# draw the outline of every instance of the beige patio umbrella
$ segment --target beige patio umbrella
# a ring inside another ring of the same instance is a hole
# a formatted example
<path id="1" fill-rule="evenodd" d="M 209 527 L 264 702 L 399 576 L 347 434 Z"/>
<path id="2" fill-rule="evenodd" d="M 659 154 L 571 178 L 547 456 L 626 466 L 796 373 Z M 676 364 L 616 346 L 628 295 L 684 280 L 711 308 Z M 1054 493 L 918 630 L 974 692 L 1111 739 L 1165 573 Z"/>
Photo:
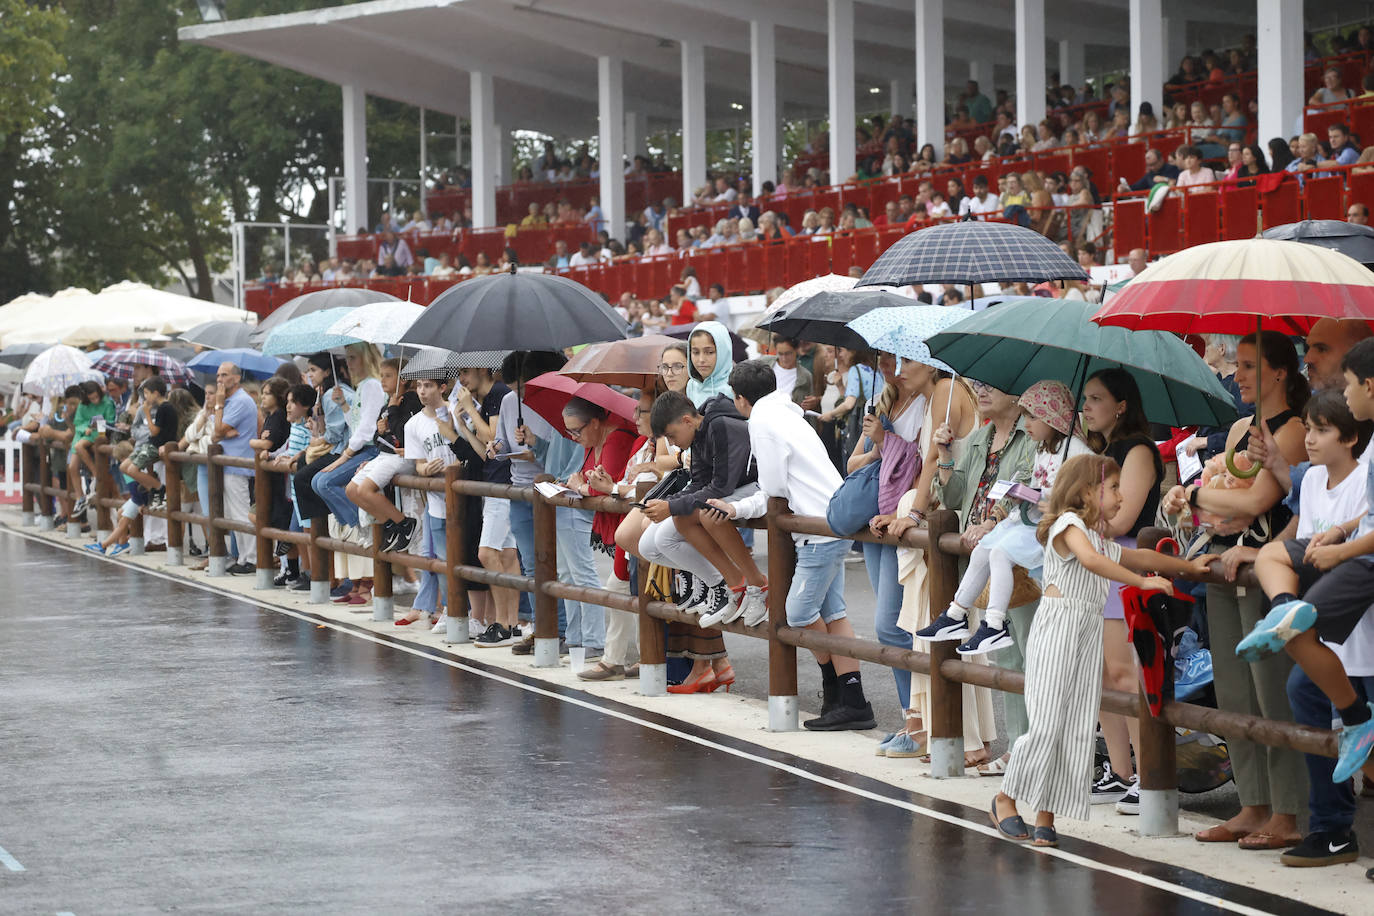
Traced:
<path id="1" fill-rule="evenodd" d="M 156 289 L 144 284 L 125 281 L 104 289 L 98 295 L 72 298 L 64 302 L 62 308 L 51 308 L 27 322 L 24 328 L 6 335 L 5 344 L 54 340 L 73 346 L 85 346 L 98 341 L 125 341 L 150 339 L 158 335 L 176 335 L 208 320 L 240 320 L 252 324 L 257 317 L 246 311 Z"/>
<path id="2" fill-rule="evenodd" d="M 50 324 L 54 316 L 60 313 L 77 300 L 94 296 L 90 291 L 82 288 L 70 287 L 56 293 L 51 297 L 33 293 L 27 293 L 0 307 L 0 348 L 15 343 L 54 343 L 58 339 L 54 336 L 49 337 L 28 335 L 12 339 L 10 335 Z"/>

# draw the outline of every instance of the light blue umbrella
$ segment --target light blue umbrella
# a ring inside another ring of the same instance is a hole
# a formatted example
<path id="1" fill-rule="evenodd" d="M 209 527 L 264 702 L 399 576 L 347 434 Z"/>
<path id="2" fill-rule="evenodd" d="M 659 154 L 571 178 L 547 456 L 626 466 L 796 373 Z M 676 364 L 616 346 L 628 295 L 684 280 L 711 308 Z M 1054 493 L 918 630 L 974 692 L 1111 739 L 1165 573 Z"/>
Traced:
<path id="1" fill-rule="evenodd" d="M 333 308 L 312 312 L 289 320 L 272 329 L 262 346 L 262 352 L 269 356 L 293 354 L 308 354 L 362 342 L 358 337 L 330 333 L 330 329 L 333 324 L 346 316 L 352 310 L 347 308 Z"/>
<path id="2" fill-rule="evenodd" d="M 275 356 L 267 356 L 256 350 L 248 348 L 231 348 L 222 350 L 205 350 L 186 363 L 187 369 L 204 374 L 215 374 L 220 364 L 230 362 L 237 366 L 245 377 L 261 380 L 272 377 L 283 361 Z"/>
<path id="3" fill-rule="evenodd" d="M 970 315 L 963 309 L 924 305 L 877 308 L 849 322 L 847 326 L 866 340 L 872 348 L 952 373 L 953 369 L 947 364 L 933 357 L 925 343 L 927 339 Z"/>

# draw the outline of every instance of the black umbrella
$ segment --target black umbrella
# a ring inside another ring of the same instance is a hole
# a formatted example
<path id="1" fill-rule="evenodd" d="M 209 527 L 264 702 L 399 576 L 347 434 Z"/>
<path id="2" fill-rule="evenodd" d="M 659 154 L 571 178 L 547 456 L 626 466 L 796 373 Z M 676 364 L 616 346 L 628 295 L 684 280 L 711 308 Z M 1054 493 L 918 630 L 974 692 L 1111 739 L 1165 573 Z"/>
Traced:
<path id="1" fill-rule="evenodd" d="M 781 337 L 789 337 L 857 350 L 868 350 L 871 345 L 860 335 L 845 325 L 849 322 L 877 308 L 912 306 L 914 301 L 892 291 L 856 288 L 851 290 L 821 292 L 785 308 L 757 326 Z"/>
<path id="2" fill-rule="evenodd" d="M 501 273 L 464 281 L 444 290 L 400 339 L 401 344 L 421 344 L 460 352 L 488 350 L 558 351 L 581 344 L 623 339 L 627 336 L 627 323 L 597 294 L 568 278 L 542 273 Z"/>
<path id="3" fill-rule="evenodd" d="M 203 323 L 177 335 L 177 340 L 215 350 L 228 349 L 245 349 L 251 347 L 250 339 L 255 329 L 254 325 L 244 322 L 224 320 L 216 320 Z"/>
<path id="4" fill-rule="evenodd" d="M 747 344 L 744 339 L 734 332 L 727 329 L 731 341 L 732 357 L 732 362 L 742 362 L 748 358 Z M 670 326 L 662 331 L 663 335 L 684 341 L 688 340 L 701 322 L 693 323 L 694 324 Z"/>
<path id="5" fill-rule="evenodd" d="M 1294 241 L 1334 250 L 1346 255 L 1374 270 L 1374 228 L 1338 220 L 1306 220 L 1270 228 L 1261 234 L 1263 238 Z"/>
<path id="6" fill-rule="evenodd" d="M 247 346 L 260 350 L 271 330 L 292 318 L 329 308 L 354 308 L 375 302 L 392 301 L 403 301 L 396 297 L 380 291 L 359 287 L 339 287 L 315 291 L 293 298 L 276 309 L 252 330 Z"/>
<path id="7" fill-rule="evenodd" d="M 51 348 L 53 344 L 45 343 L 23 343 L 9 346 L 0 351 L 0 362 L 21 369 L 26 368 L 40 353 Z"/>
<path id="8" fill-rule="evenodd" d="M 971 220 L 934 226 L 904 236 L 885 251 L 859 280 L 859 287 L 888 286 L 901 287 L 913 284 L 942 283 L 970 286 L 986 282 L 1010 283 L 1015 282 L 1037 283 L 1052 280 L 1088 280 L 1087 272 L 1045 236 L 1015 224 Z"/>

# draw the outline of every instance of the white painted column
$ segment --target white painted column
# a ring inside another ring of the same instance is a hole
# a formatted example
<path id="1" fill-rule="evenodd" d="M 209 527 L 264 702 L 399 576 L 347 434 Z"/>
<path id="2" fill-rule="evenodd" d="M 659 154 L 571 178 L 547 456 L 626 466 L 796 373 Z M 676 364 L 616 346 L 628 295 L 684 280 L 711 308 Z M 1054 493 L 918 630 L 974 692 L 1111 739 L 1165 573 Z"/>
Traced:
<path id="1" fill-rule="evenodd" d="M 624 127 L 624 141 L 626 156 L 631 159 L 636 155 L 647 155 L 647 118 L 644 113 L 626 110 L 623 121 Z"/>
<path id="2" fill-rule="evenodd" d="M 471 175 L 472 218 L 474 227 L 490 227 L 497 225 L 495 193 L 498 177 L 498 155 L 497 128 L 494 122 L 494 97 L 492 75 L 474 70 L 470 75 Z"/>
<path id="3" fill-rule="evenodd" d="M 693 199 L 697 188 L 706 182 L 706 167 L 704 46 L 699 42 L 683 40 L 681 45 L 682 121 L 682 174 L 683 184 L 682 203 L 687 206 Z"/>
<path id="4" fill-rule="evenodd" d="M 750 21 L 751 115 L 753 194 L 762 194 L 762 185 L 766 180 L 777 184 L 779 159 L 775 27 L 771 21 Z"/>
<path id="5" fill-rule="evenodd" d="M 1303 0 L 1259 0 L 1257 12 L 1258 104 L 1258 140 L 1263 145 L 1272 137 L 1288 138 L 1296 132 L 1304 103 Z"/>
<path id="6" fill-rule="evenodd" d="M 913 116 L 913 101 L 912 80 L 905 78 L 891 80 L 889 88 L 889 112 L 905 119 Z"/>
<path id="7" fill-rule="evenodd" d="M 607 230 L 612 238 L 623 238 L 625 233 L 624 124 L 623 64 L 620 58 L 601 55 L 598 59 L 598 96 L 599 196 Z"/>
<path id="8" fill-rule="evenodd" d="M 827 0 L 828 40 L 828 65 L 830 180 L 833 184 L 843 183 L 856 173 L 856 143 L 855 139 L 856 117 L 854 50 L 854 0 Z"/>
<path id="9" fill-rule="evenodd" d="M 1016 68 L 1016 125 L 1037 124 L 1044 119 L 1046 110 L 1045 99 L 1046 80 L 1045 25 L 1044 0 L 1016 0 L 1015 20 Z"/>
<path id="10" fill-rule="evenodd" d="M 1077 88 L 1081 87 L 1085 78 L 1085 44 L 1080 41 L 1065 39 L 1061 39 L 1058 44 L 1060 82 Z"/>
<path id="11" fill-rule="evenodd" d="M 1177 72 L 1183 56 L 1187 53 L 1187 21 L 1185 17 L 1178 15 L 1163 18 L 1162 32 L 1164 36 L 1162 49 L 1164 78 L 1167 79 Z M 1163 113 L 1157 110 L 1156 114 L 1163 122 Z"/>
<path id="12" fill-rule="evenodd" d="M 1163 120 L 1163 84 L 1165 77 L 1161 49 L 1164 44 L 1164 33 L 1161 0 L 1130 0 L 1129 30 L 1131 78 L 1130 95 L 1132 121 L 1141 103 L 1149 101 L 1158 119 Z"/>
<path id="13" fill-rule="evenodd" d="M 916 139 L 918 144 L 932 143 L 939 154 L 943 148 L 945 122 L 944 118 L 945 66 L 943 23 L 944 15 L 944 0 L 915 0 L 916 38 L 915 82 L 916 94 Z"/>
<path id="14" fill-rule="evenodd" d="M 343 151 L 345 196 L 344 205 L 346 233 L 369 230 L 367 200 L 366 121 L 366 93 L 359 85 L 347 84 L 342 87 L 343 129 L 344 147 Z"/>
<path id="15" fill-rule="evenodd" d="M 977 58 L 969 60 L 969 79 L 978 82 L 980 91 L 991 100 L 995 100 L 994 69 L 994 61 L 990 58 Z"/>

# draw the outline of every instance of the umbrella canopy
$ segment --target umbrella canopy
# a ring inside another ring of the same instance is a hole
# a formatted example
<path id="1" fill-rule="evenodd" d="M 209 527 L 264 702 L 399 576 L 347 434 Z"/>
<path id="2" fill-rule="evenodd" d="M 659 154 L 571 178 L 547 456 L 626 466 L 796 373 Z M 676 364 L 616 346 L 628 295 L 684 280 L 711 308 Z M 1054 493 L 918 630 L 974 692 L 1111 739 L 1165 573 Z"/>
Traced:
<path id="1" fill-rule="evenodd" d="M 178 339 L 196 345 L 217 350 L 249 347 L 249 340 L 255 329 L 254 325 L 245 321 L 222 320 L 213 320 L 198 325 L 178 335 Z"/>
<path id="2" fill-rule="evenodd" d="M 166 355 L 163 351 L 138 348 L 127 348 L 107 352 L 92 364 L 92 368 L 102 373 L 106 376 L 124 380 L 131 380 L 134 375 L 135 367 L 140 365 L 155 368 L 170 386 L 185 385 L 192 383 L 193 379 L 185 364 Z"/>
<path id="3" fill-rule="evenodd" d="M 785 308 L 819 293 L 852 289 L 858 284 L 857 278 L 836 274 L 828 274 L 802 281 L 788 288 L 761 313 L 740 326 L 738 333 L 743 337 L 754 341 L 760 345 L 770 344 L 772 334 L 759 326 Z"/>
<path id="4" fill-rule="evenodd" d="M 0 363 L 21 369 L 26 367 L 42 352 L 49 349 L 51 345 L 42 343 L 24 343 L 9 346 L 0 351 Z"/>
<path id="5" fill-rule="evenodd" d="M 275 328 L 288 321 L 311 313 L 327 309 L 352 309 L 371 303 L 387 301 L 394 302 L 403 301 L 396 297 L 380 291 L 358 287 L 339 287 L 305 293 L 290 300 L 278 307 L 266 318 L 260 321 L 250 338 L 249 345 L 260 347 Z"/>
<path id="6" fill-rule="evenodd" d="M 1370 268 L 1374 268 L 1374 227 L 1359 225 L 1339 220 L 1308 220 L 1274 227 L 1261 233 L 1261 238 L 1292 241 L 1338 251 Z"/>
<path id="7" fill-rule="evenodd" d="M 670 326 L 663 331 L 664 335 L 679 341 L 687 341 L 701 322 L 687 325 Z M 732 361 L 737 362 L 743 361 L 748 358 L 748 349 L 747 344 L 742 337 L 731 331 L 729 335 L 732 346 Z"/>
<path id="8" fill-rule="evenodd" d="M 1132 374 L 1140 388 L 1146 413 L 1150 421 L 1173 426 L 1205 425 L 1222 427 L 1238 418 L 1232 398 L 1205 362 L 1181 339 L 1165 332 L 1135 332 L 1098 325 L 1091 320 L 1094 305 L 1080 300 L 1013 297 L 982 312 L 976 313 L 927 340 L 931 351 L 963 375 L 1017 396 L 1039 380 L 1058 380 L 1079 392 L 1088 376 L 1102 368 L 1120 367 Z"/>
<path id="9" fill-rule="evenodd" d="M 210 320 L 242 320 L 246 313 L 238 309 L 164 291 L 139 283 L 124 282 L 108 287 L 96 296 L 77 296 L 65 302 L 62 308 L 50 308 L 31 318 L 22 328 L 6 334 L 6 342 L 57 340 L 70 345 L 84 346 L 99 340 L 122 341 L 147 340 L 160 336 L 176 334 Z"/>
<path id="10" fill-rule="evenodd" d="M 260 380 L 272 377 L 284 361 L 274 356 L 268 356 L 250 348 L 229 348 L 220 350 L 208 350 L 194 356 L 186 365 L 188 369 L 203 374 L 215 374 L 220 364 L 227 362 L 237 365 L 244 377 Z"/>
<path id="11" fill-rule="evenodd" d="M 859 280 L 859 287 L 886 285 L 901 287 L 912 284 L 935 283 L 971 285 L 989 282 L 1021 282 L 1036 283 L 1049 280 L 1088 280 L 1088 274 L 1052 241 L 1036 232 L 1015 224 L 972 220 L 932 226 L 904 236 L 885 251 Z"/>
<path id="12" fill-rule="evenodd" d="M 608 420 L 613 424 L 633 431 L 636 427 L 635 413 L 637 401 L 612 389 L 604 384 L 578 382 L 557 372 L 549 372 L 536 377 L 524 385 L 523 404 L 549 422 L 562 435 L 567 437 L 568 433 L 562 417 L 563 407 L 575 396 L 606 409 L 609 413 Z"/>
<path id="13" fill-rule="evenodd" d="M 913 301 L 890 290 L 856 289 L 848 291 L 833 291 L 816 294 L 777 313 L 766 322 L 760 323 L 760 328 L 781 337 L 790 337 L 854 349 L 868 349 L 870 345 L 863 336 L 847 326 L 849 322 L 876 309 L 899 308 L 909 307 Z"/>
<path id="14" fill-rule="evenodd" d="M 428 345 L 456 351 L 511 349 L 557 351 L 580 344 L 626 338 L 627 327 L 623 319 L 596 293 L 562 276 L 531 273 L 500 273 L 469 280 L 448 288 L 436 298 L 397 343 Z"/>
<path id="15" fill-rule="evenodd" d="M 103 375 L 92 368 L 90 359 L 78 349 L 64 345 L 56 345 L 40 353 L 30 364 L 25 372 L 22 388 L 26 393 L 45 396 L 60 396 L 68 386 L 91 380 L 101 382 L 105 381 Z"/>
<path id="16" fill-rule="evenodd" d="M 55 309 L 66 309 L 93 295 L 88 289 L 71 287 L 61 290 L 50 297 L 31 293 L 21 296 L 0 308 L 0 345 L 7 346 L 17 343 L 44 343 L 51 344 L 57 340 L 56 335 L 45 338 L 29 333 L 30 328 L 44 321 L 46 314 Z"/>
<path id="17" fill-rule="evenodd" d="M 592 382 L 636 388 L 650 387 L 659 376 L 658 366 L 661 362 L 663 349 L 670 344 L 677 342 L 677 338 L 656 334 L 637 338 L 593 344 L 579 351 L 558 373 L 580 382 Z"/>
<path id="18" fill-rule="evenodd" d="M 511 350 L 457 352 L 433 348 L 424 348 L 404 364 L 401 374 L 402 379 L 455 379 L 462 369 L 469 368 L 497 370 Z"/>
<path id="19" fill-rule="evenodd" d="M 354 338 L 375 344 L 396 344 L 404 334 L 424 312 L 425 306 L 409 302 L 396 301 L 371 303 L 348 311 L 328 329 L 330 333 Z"/>
<path id="20" fill-rule="evenodd" d="M 918 305 L 893 308 L 878 308 L 849 322 L 848 327 L 863 337 L 872 348 L 947 371 L 954 371 L 942 362 L 933 358 L 927 345 L 927 339 L 968 317 L 969 313 L 962 309 L 928 305 Z"/>
<path id="21" fill-rule="evenodd" d="M 1321 318 L 1374 320 L 1374 274 L 1356 261 L 1334 250 L 1296 242 L 1260 238 L 1210 243 L 1189 248 L 1145 268 L 1093 316 L 1097 323 L 1137 329 L 1152 329 L 1188 333 L 1251 334 L 1261 322 L 1264 328 L 1302 336 Z"/>
<path id="22" fill-rule="evenodd" d="M 310 312 L 279 324 L 270 331 L 260 350 L 266 355 L 307 354 L 362 342 L 358 337 L 331 333 L 329 329 L 353 310 L 352 308 L 333 308 Z"/>

